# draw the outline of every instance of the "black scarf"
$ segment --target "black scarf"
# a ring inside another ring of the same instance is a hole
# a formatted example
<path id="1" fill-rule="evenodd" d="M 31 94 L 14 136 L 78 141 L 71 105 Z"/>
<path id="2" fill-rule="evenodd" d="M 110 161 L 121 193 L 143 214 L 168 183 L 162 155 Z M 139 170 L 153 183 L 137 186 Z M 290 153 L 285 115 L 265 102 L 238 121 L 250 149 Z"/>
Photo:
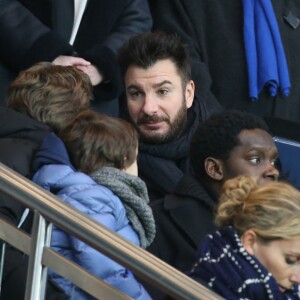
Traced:
<path id="1" fill-rule="evenodd" d="M 182 135 L 177 139 L 165 144 L 152 145 L 140 143 L 139 148 L 138 164 L 139 170 L 139 176 L 146 182 L 150 198 L 151 201 L 162 197 L 171 192 L 175 187 L 177 183 L 181 178 L 184 173 L 189 174 L 189 165 L 188 154 L 190 141 L 192 136 L 196 130 L 201 120 L 200 105 L 196 100 L 192 108 L 188 110 L 187 123 L 186 129 Z"/>

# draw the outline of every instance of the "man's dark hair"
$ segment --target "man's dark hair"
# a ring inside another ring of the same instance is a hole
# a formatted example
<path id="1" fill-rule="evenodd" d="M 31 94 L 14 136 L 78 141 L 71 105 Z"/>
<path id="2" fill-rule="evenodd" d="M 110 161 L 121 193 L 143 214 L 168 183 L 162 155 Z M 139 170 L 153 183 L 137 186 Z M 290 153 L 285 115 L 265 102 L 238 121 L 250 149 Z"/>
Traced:
<path id="1" fill-rule="evenodd" d="M 205 159 L 208 157 L 212 157 L 226 161 L 229 157 L 232 150 L 240 144 L 238 135 L 244 130 L 262 129 L 270 133 L 267 124 L 261 118 L 249 113 L 233 110 L 224 110 L 223 112 L 215 114 L 208 118 L 207 120 L 200 124 L 193 137 L 190 146 L 190 154 L 191 164 L 194 174 L 197 179 L 202 179 L 207 176 L 204 165 Z"/>
<path id="2" fill-rule="evenodd" d="M 191 67 L 187 48 L 181 41 L 177 35 L 162 33 L 164 32 L 147 32 L 135 36 L 129 39 L 119 51 L 118 55 L 118 59 L 122 74 L 124 76 L 128 68 L 134 65 L 146 69 L 154 65 L 158 60 L 170 59 L 176 66 L 178 72 L 184 85 L 191 79 Z"/>

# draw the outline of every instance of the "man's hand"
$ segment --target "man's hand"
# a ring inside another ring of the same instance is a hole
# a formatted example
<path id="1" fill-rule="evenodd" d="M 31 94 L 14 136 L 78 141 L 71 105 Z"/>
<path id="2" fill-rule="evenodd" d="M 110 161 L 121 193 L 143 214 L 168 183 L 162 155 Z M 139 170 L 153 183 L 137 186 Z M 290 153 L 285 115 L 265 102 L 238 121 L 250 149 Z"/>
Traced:
<path id="1" fill-rule="evenodd" d="M 92 64 L 85 66 L 81 65 L 77 65 L 76 67 L 81 70 L 88 75 L 91 81 L 93 86 L 95 86 L 99 84 L 103 81 L 103 77 L 96 67 L 93 65 Z"/>
<path id="2" fill-rule="evenodd" d="M 99 84 L 103 81 L 103 77 L 100 73 L 97 68 L 88 61 L 84 59 L 79 57 L 69 56 L 65 56 L 61 55 L 56 58 L 52 61 L 52 63 L 58 65 L 67 66 L 71 65 L 76 67 L 88 75 L 93 86 L 95 86 Z"/>
<path id="3" fill-rule="evenodd" d="M 78 57 L 70 56 L 66 56 L 60 55 L 62 56 L 59 56 L 52 61 L 53 64 L 65 66 L 70 66 L 70 65 L 78 67 L 79 66 L 87 66 L 91 65 L 91 63 L 82 58 Z"/>

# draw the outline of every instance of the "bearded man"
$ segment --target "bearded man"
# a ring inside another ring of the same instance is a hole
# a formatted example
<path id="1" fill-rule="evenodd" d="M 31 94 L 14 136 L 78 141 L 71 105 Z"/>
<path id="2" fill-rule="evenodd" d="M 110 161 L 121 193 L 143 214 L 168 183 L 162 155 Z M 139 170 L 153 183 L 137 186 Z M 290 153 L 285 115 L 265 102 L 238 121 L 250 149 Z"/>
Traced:
<path id="1" fill-rule="evenodd" d="M 126 90 L 127 106 L 127 115 L 138 131 L 140 140 L 138 162 L 139 176 L 146 182 L 151 200 L 160 198 L 171 192 L 183 175 L 189 173 L 188 147 L 191 137 L 200 123 L 212 114 L 221 110 L 220 104 L 206 90 L 198 94 L 195 90 L 195 84 L 191 79 L 191 68 L 187 49 L 177 36 L 167 34 L 160 32 L 149 32 L 132 37 L 120 50 L 118 56 Z"/>

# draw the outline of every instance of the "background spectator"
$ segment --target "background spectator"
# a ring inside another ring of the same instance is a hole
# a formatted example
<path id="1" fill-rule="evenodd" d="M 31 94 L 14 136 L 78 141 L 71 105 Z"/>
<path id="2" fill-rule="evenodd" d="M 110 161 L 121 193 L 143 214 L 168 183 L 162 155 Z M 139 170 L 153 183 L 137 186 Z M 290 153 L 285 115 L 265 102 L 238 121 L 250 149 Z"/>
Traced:
<path id="1" fill-rule="evenodd" d="M 152 20 L 146 0 L 114 0 L 110 1 L 94 0 L 85 1 L 81 0 L 49 1 L 30 0 L 10 1 L 3 0 L 0 4 L 1 11 L 0 26 L 1 30 L 0 41 L 7 46 L 0 50 L 0 60 L 4 64 L 17 72 L 37 62 L 44 61 L 50 61 L 62 65 L 74 65 L 81 69 L 88 74 L 94 86 L 93 108 L 112 115 L 118 115 L 118 97 L 122 91 L 122 84 L 117 63 L 115 57 L 117 51 L 129 37 L 141 32 L 151 30 Z"/>
<path id="2" fill-rule="evenodd" d="M 203 81 L 202 84 L 209 84 L 204 89 L 208 88 L 225 109 L 230 108 L 248 111 L 263 117 L 274 117 L 300 123 L 300 105 L 299 101 L 300 91 L 297 86 L 300 79 L 300 71 L 298 67 L 300 63 L 300 58 L 298 54 L 300 50 L 300 29 L 299 25 L 300 5 L 299 1 L 295 0 L 288 1 L 282 0 L 277 1 L 273 0 L 263 1 L 264 5 L 268 5 L 265 15 L 273 14 L 275 20 L 269 29 L 262 31 L 262 25 L 256 28 L 261 32 L 263 41 L 268 30 L 278 30 L 284 50 L 291 84 L 290 94 L 285 98 L 279 90 L 275 96 L 270 94 L 267 88 L 263 88 L 257 101 L 251 101 L 249 94 L 247 61 L 244 40 L 248 40 L 244 34 L 244 25 L 248 14 L 254 13 L 244 4 L 250 4 L 249 1 L 234 0 L 227 2 L 220 0 L 207 1 L 203 0 L 196 1 L 190 0 L 149 0 L 154 24 L 153 29 L 178 34 L 188 46 L 191 55 L 192 67 L 192 79 L 199 85 L 203 77 L 211 78 L 211 83 Z M 257 8 L 262 1 L 251 1 L 252 6 Z M 260 45 L 256 45 L 259 53 L 267 53 Z M 258 63 L 270 63 L 271 55 L 264 61 Z M 272 44 L 271 42 L 266 45 L 268 52 Z M 272 65 L 273 70 L 277 70 L 277 65 Z M 252 17 L 253 27 L 257 26 Z M 255 20 L 261 20 L 258 15 Z"/>

